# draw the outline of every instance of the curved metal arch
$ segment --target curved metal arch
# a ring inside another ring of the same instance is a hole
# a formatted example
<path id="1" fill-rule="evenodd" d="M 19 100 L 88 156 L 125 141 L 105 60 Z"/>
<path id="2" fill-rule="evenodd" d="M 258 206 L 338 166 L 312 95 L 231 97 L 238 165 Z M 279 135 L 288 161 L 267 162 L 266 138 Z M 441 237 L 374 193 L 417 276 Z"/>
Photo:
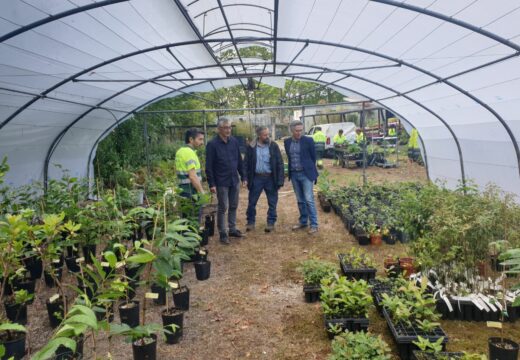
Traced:
<path id="1" fill-rule="evenodd" d="M 415 12 L 432 17 L 436 18 L 449 23 L 462 27 L 479 34 L 489 38 L 515 50 L 516 52 L 520 51 L 520 46 L 498 35 L 463 21 L 444 15 L 444 14 L 402 2 L 398 2 L 394 0 L 370 0 L 370 1 L 397 7 Z"/>
<path id="2" fill-rule="evenodd" d="M 236 26 L 254 26 L 266 29 L 267 30 L 273 30 L 269 27 L 264 25 L 246 22 L 238 22 L 234 23 L 230 23 L 230 25 L 231 27 Z M 215 31 L 224 29 L 227 27 L 224 25 L 222 26 L 216 27 L 216 28 L 209 32 L 204 35 L 206 37 L 213 35 Z M 268 34 L 271 35 L 271 33 Z"/>
<path id="3" fill-rule="evenodd" d="M 49 23 L 72 15 L 93 9 L 110 5 L 118 3 L 130 1 L 128 0 L 105 0 L 78 7 L 55 14 L 36 21 L 21 27 L 6 34 L 0 37 L 0 43 L 1 43 L 11 38 L 31 30 L 35 28 Z"/>
<path id="4" fill-rule="evenodd" d="M 87 165 L 87 178 L 90 179 L 90 165 L 92 161 L 92 156 L 94 151 L 97 147 L 100 141 L 104 139 L 112 130 L 122 122 L 126 121 L 126 118 L 137 111 L 157 101 L 162 97 L 168 96 L 170 94 L 175 92 L 175 90 L 164 95 L 159 96 L 134 109 L 128 114 L 118 119 L 115 124 L 106 129 L 96 140 L 93 145 L 89 154 Z M 364 94 L 346 87 L 339 85 L 333 85 L 339 88 L 355 93 L 366 98 L 384 108 L 387 109 L 410 124 L 414 129 L 415 127 L 412 123 L 391 108 L 380 103 L 376 100 Z M 427 152 L 425 144 L 419 132 L 418 133 L 418 137 L 421 142 L 424 153 L 424 159 L 426 170 L 428 180 L 430 180 L 429 169 L 427 157 Z M 298 78 L 300 80 L 322 83 L 322 81 L 317 80 L 310 78 L 298 76 L 294 76 L 294 78 Z M 210 81 L 204 81 L 197 84 L 202 84 Z"/>
<path id="5" fill-rule="evenodd" d="M 510 128 L 501 116 L 488 105 L 479 99 L 453 83 L 427 70 L 410 63 L 403 60 L 397 59 L 385 54 L 353 46 L 323 41 L 282 37 L 276 39 L 277 41 L 309 43 L 319 45 L 329 46 L 341 48 L 353 51 L 357 51 L 392 61 L 408 67 L 419 72 L 429 76 L 449 86 L 468 97 L 487 110 L 500 122 L 508 134 L 511 140 L 516 153 L 518 170 L 520 175 L 520 149 L 515 137 Z M 167 47 L 172 47 L 202 43 L 206 44 L 212 42 L 232 42 L 232 39 L 209 39 L 202 41 L 192 41 L 170 44 L 165 44 L 125 54 L 93 66 L 67 78 L 45 91 L 42 96 L 64 84 L 88 72 L 117 61 L 133 56 L 148 52 L 166 48 Z M 13 118 L 41 97 L 36 97 L 20 108 L 0 125 L 0 129 Z M 271 41 L 275 38 L 243 38 L 241 39 L 234 39 L 241 41 Z"/>
<path id="6" fill-rule="evenodd" d="M 250 32 L 257 33 L 270 36 L 271 34 L 270 32 L 266 32 L 266 31 L 252 29 L 242 28 L 233 28 L 230 30 L 237 31 L 246 31 Z M 211 32 L 205 35 L 208 36 L 229 32 L 228 31 L 227 29 L 222 29 L 216 30 L 216 29 Z"/>
<path id="7" fill-rule="evenodd" d="M 240 38 L 236 39 L 238 40 L 237 42 L 244 44 L 244 43 L 251 44 L 251 46 L 255 45 L 264 47 L 269 48 L 273 48 L 273 45 L 259 41 L 240 41 Z M 226 50 L 229 48 L 234 46 L 230 41 L 229 43 L 225 45 L 218 49 L 219 51 Z M 216 47 L 220 46 L 217 44 L 211 47 L 213 50 L 217 50 Z M 221 44 L 225 42 L 223 41 L 222 40 Z M 222 64 L 223 67 L 226 64 Z"/>
<path id="8" fill-rule="evenodd" d="M 222 5 L 223 8 L 228 7 L 234 7 L 238 6 L 251 7 L 263 9 L 272 13 L 273 9 L 259 5 L 255 4 L 240 3 L 236 3 L 234 4 L 230 4 Z M 193 15 L 193 19 L 196 19 L 201 16 L 208 13 L 216 10 L 220 10 L 220 6 L 216 6 L 218 7 L 211 8 L 204 11 L 194 16 Z"/>

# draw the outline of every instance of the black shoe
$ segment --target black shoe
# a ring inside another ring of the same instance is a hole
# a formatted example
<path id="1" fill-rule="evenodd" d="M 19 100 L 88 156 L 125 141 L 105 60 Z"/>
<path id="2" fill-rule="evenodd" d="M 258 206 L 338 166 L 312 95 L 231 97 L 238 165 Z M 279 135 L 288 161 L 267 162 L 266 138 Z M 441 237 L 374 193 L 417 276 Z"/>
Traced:
<path id="1" fill-rule="evenodd" d="M 230 237 L 224 236 L 226 237 L 221 236 L 220 239 L 220 243 L 223 245 L 229 245 L 231 244 L 229 238 Z"/>
<path id="2" fill-rule="evenodd" d="M 274 224 L 267 224 L 266 229 L 265 227 L 265 232 L 268 233 L 274 231 Z"/>
<path id="3" fill-rule="evenodd" d="M 234 229 L 236 230 L 230 230 L 228 234 L 229 237 L 241 238 L 245 237 L 245 235 L 241 233 L 238 229 Z"/>

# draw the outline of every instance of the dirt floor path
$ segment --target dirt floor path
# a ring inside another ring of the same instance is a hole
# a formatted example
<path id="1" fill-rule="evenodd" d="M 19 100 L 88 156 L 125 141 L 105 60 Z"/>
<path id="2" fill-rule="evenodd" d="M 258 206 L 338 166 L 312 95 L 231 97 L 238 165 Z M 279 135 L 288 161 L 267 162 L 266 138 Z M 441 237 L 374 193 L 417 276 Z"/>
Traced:
<path id="1" fill-rule="evenodd" d="M 325 332 L 319 303 L 309 304 L 304 302 L 301 277 L 297 271 L 298 263 L 312 256 L 337 262 L 336 254 L 358 245 L 345 229 L 337 216 L 333 213 L 324 214 L 319 208 L 320 233 L 315 236 L 309 236 L 304 232 L 292 232 L 289 227 L 297 221 L 298 214 L 295 197 L 289 182 L 280 191 L 277 227 L 275 233 L 265 234 L 264 230 L 267 207 L 265 196 L 261 197 L 258 207 L 257 229 L 242 240 L 233 240 L 230 246 L 220 246 L 217 237 L 210 238 L 209 257 L 212 263 L 211 279 L 197 282 L 192 264 L 186 264 L 183 282 L 191 288 L 191 307 L 184 320 L 184 334 L 180 344 L 168 345 L 159 340 L 158 359 L 194 360 L 213 359 L 292 359 L 296 360 L 325 359 L 330 352 L 330 343 Z M 489 333 L 482 323 L 443 322 L 443 326 L 450 336 L 450 348 L 460 350 L 479 350 L 487 353 L 487 337 Z M 374 182 L 411 180 L 426 181 L 424 167 L 403 164 L 399 169 L 388 169 L 370 168 L 367 173 L 369 180 Z M 31 345 L 34 350 L 40 347 L 50 338 L 44 303 L 38 299 L 29 312 L 40 312 L 40 321 L 32 321 L 30 325 L 31 333 L 37 334 Z M 361 171 L 333 168 L 327 159 L 325 165 L 332 177 L 342 184 L 353 182 L 361 184 Z M 385 254 L 406 254 L 406 247 L 401 244 L 365 248 L 373 255 L 381 270 Z M 382 335 L 389 344 L 393 346 L 386 324 L 374 310 L 370 315 L 370 331 Z M 120 339 L 115 339 L 110 348 L 113 359 L 131 359 L 131 345 Z M 247 202 L 247 191 L 242 188 L 238 213 L 239 228 L 245 230 L 245 213 Z M 100 334 L 97 340 L 97 354 L 100 359 L 107 359 L 108 341 Z M 149 305 L 150 309 L 147 313 L 147 322 L 160 322 L 160 306 Z M 85 359 L 93 359 L 91 338 L 85 346 Z M 520 335 L 520 323 L 514 326 L 508 325 L 507 331 Z M 119 322 L 117 314 L 115 321 Z"/>

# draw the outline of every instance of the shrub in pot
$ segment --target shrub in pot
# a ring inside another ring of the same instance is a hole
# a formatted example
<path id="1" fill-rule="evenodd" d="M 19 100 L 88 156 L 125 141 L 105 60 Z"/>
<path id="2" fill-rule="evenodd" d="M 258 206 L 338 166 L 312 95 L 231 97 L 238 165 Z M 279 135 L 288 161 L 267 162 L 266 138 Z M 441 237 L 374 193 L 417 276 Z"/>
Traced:
<path id="1" fill-rule="evenodd" d="M 132 343 L 133 357 L 134 360 L 156 360 L 157 337 L 157 333 L 161 333 L 170 332 L 170 330 L 164 329 L 158 324 L 151 324 L 139 326 L 132 328 L 125 324 L 120 325 L 112 325 L 110 329 L 111 335 L 126 337 Z"/>
<path id="2" fill-rule="evenodd" d="M 388 360 L 392 359 L 389 346 L 384 342 L 380 336 L 376 336 L 369 333 L 359 332 L 346 332 L 336 336 L 332 342 L 332 352 L 328 359 L 329 360 L 354 360 L 352 359 Z"/>
<path id="3" fill-rule="evenodd" d="M 27 306 L 29 302 L 33 300 L 34 296 L 33 294 L 29 294 L 25 289 L 15 291 L 13 295 L 12 295 L 4 301 L 4 304 L 7 318 L 11 321 L 18 324 L 25 325 L 27 322 Z"/>
<path id="4" fill-rule="evenodd" d="M 25 355 L 26 331 L 25 327 L 22 325 L 5 322 L 0 324 L 0 355 L 2 359 L 12 359 L 17 360 L 22 359 Z"/>
<path id="5" fill-rule="evenodd" d="M 337 271 L 336 265 L 330 262 L 316 259 L 309 259 L 302 262 L 298 269 L 303 274 L 303 289 L 306 302 L 314 302 L 319 300 L 319 295 L 321 291 L 321 281 L 325 278 L 332 277 Z"/>

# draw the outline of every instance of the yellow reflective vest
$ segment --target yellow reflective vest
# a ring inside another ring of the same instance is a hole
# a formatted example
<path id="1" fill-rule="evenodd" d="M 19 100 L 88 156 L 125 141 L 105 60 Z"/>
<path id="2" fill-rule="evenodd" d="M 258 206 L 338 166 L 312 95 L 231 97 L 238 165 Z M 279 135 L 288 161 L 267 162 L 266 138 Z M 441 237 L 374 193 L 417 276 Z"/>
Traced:
<path id="1" fill-rule="evenodd" d="M 394 128 L 389 128 L 388 132 L 388 136 L 395 137 L 396 135 L 396 129 Z"/>
<path id="2" fill-rule="evenodd" d="M 315 143 L 325 143 L 326 141 L 326 137 L 324 133 L 322 131 L 318 130 L 312 136 Z"/>
<path id="3" fill-rule="evenodd" d="M 176 173 L 180 185 L 186 185 L 191 184 L 189 177 L 189 171 L 195 168 L 197 177 L 201 180 L 201 169 L 200 162 L 196 153 L 190 146 L 182 146 L 177 152 L 175 158 Z"/>
<path id="4" fill-rule="evenodd" d="M 361 143 L 365 141 L 365 137 L 364 133 L 360 132 L 359 134 L 356 134 L 356 143 L 360 144 Z"/>
<path id="5" fill-rule="evenodd" d="M 336 134 L 333 139 L 334 143 L 334 145 L 341 145 L 345 143 L 346 142 L 346 138 L 345 135 L 341 134 L 343 135 Z"/>
<path id="6" fill-rule="evenodd" d="M 408 148 L 411 149 L 417 149 L 419 148 L 418 141 L 418 132 L 415 128 L 411 130 L 410 136 L 408 144 Z"/>

